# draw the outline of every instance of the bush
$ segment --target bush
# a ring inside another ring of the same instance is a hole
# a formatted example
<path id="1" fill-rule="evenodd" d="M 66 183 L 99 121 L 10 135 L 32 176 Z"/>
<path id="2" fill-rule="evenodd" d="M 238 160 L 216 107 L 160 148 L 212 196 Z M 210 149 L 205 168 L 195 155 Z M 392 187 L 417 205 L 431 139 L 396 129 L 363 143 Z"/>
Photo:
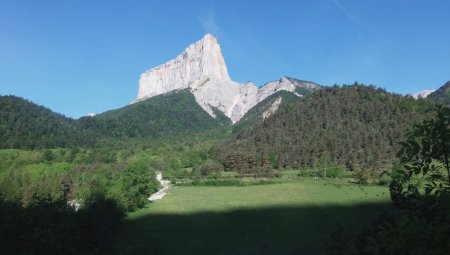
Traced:
<path id="1" fill-rule="evenodd" d="M 124 171 L 120 179 L 122 190 L 127 200 L 127 210 L 132 211 L 143 207 L 147 201 L 147 198 L 150 194 L 155 192 L 160 187 L 155 178 L 155 171 L 151 169 L 145 161 L 140 161 L 130 164 Z"/>
<path id="2" fill-rule="evenodd" d="M 52 150 L 48 150 L 50 149 L 46 150 L 45 150 L 42 156 L 43 160 L 47 162 L 51 162 L 54 158 L 54 156 Z"/>
<path id="3" fill-rule="evenodd" d="M 213 177 L 215 178 L 220 177 L 221 173 L 224 169 L 223 165 L 216 161 L 209 159 L 205 161 L 200 165 L 195 167 L 193 173 L 194 175 L 206 177 Z"/>
<path id="4" fill-rule="evenodd" d="M 433 212 L 426 214 L 410 211 L 399 211 L 392 213 L 386 213 L 379 217 L 374 223 L 359 234 L 355 241 L 356 254 L 448 254 L 450 238 L 449 212 L 448 209 L 442 210 L 444 208 L 436 208 Z M 440 202 L 450 202 L 449 200 Z"/>
<path id="5" fill-rule="evenodd" d="M 17 202 L 11 201 L 2 201 L 0 196 L 0 250 L 5 254 L 107 254 L 113 243 L 114 237 L 120 223 L 120 219 L 124 214 L 117 207 L 114 201 L 97 196 L 95 201 L 91 200 L 88 206 L 76 212 L 72 207 L 68 205 L 65 199 L 54 201 L 51 199 L 43 198 L 34 200 L 34 203 L 24 207 Z"/>
<path id="6" fill-rule="evenodd" d="M 370 175 L 368 171 L 366 170 L 359 170 L 356 174 L 357 183 L 361 184 L 365 184 L 369 182 L 370 178 Z"/>
<path id="7" fill-rule="evenodd" d="M 381 185 L 386 185 L 390 183 L 391 183 L 392 179 L 392 177 L 390 173 L 391 172 L 389 172 L 385 170 L 386 171 L 384 171 L 379 174 L 378 183 Z"/>
<path id="8" fill-rule="evenodd" d="M 341 166 L 334 164 L 324 168 L 320 171 L 318 173 L 320 178 L 321 177 L 335 178 L 343 176 L 345 172 L 345 171 Z"/>
<path id="9" fill-rule="evenodd" d="M 448 254 L 450 246 L 450 158 L 448 153 L 450 141 L 450 109 L 439 106 L 430 110 L 432 118 L 414 126 L 414 130 L 407 136 L 407 140 L 401 143 L 401 149 L 397 156 L 401 159 L 402 166 L 394 165 L 393 177 L 390 186 L 390 191 L 392 202 L 399 210 L 381 216 L 371 227 L 361 234 L 355 243 L 357 254 Z"/>

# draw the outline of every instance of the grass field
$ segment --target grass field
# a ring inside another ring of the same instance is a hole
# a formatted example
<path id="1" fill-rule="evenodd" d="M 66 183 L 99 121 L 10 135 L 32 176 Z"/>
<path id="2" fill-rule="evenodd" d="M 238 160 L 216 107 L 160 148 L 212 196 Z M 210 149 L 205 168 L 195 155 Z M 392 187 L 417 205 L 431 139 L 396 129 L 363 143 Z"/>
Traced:
<path id="1" fill-rule="evenodd" d="M 190 186 L 172 187 L 164 199 L 157 201 L 142 209 L 128 215 L 119 234 L 114 251 L 118 253 L 127 254 L 319 254 L 324 253 L 324 246 L 337 223 L 341 224 L 350 236 L 367 224 L 382 211 L 389 207 L 389 192 L 387 187 L 371 185 L 367 186 L 343 183 L 337 184 L 327 182 L 307 180 L 301 182 L 235 187 L 226 187 Z"/>

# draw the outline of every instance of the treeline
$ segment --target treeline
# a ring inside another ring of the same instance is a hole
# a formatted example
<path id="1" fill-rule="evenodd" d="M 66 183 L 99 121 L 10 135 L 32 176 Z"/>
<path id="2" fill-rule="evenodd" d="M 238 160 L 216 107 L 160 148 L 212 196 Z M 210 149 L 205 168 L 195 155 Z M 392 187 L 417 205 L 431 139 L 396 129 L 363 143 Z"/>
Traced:
<path id="1" fill-rule="evenodd" d="M 228 128 L 230 123 L 228 118 L 216 110 L 217 118 L 212 118 L 197 104 L 193 95 L 186 90 L 159 96 L 118 109 L 106 112 L 93 117 L 84 117 L 77 120 L 69 118 L 26 100 L 15 96 L 0 96 L 0 148 L 13 148 L 28 149 L 81 147 L 85 148 L 111 146 L 127 143 L 131 140 L 136 139 L 149 141 L 170 136 L 180 137 L 197 134 L 220 128 Z"/>
<path id="2" fill-rule="evenodd" d="M 31 149 L 74 146 L 90 146 L 94 144 L 97 136 L 93 134 L 88 130 L 80 129 L 75 120 L 69 118 L 26 100 L 15 96 L 0 96 L 0 148 L 22 148 Z"/>
<path id="3" fill-rule="evenodd" d="M 432 104 L 423 100 L 416 101 L 410 97 L 406 97 L 389 93 L 382 89 L 358 84 L 349 86 L 324 88 L 311 94 L 280 109 L 273 115 L 254 127 L 241 132 L 226 142 L 216 145 L 213 151 L 214 155 L 224 166 L 226 170 L 237 170 L 243 172 L 264 172 L 274 168 L 303 168 L 326 167 L 333 164 L 337 164 L 349 169 L 381 169 L 391 165 L 394 161 L 399 148 L 399 143 L 414 124 L 425 118 L 425 110 Z"/>
<path id="4" fill-rule="evenodd" d="M 25 206 L 34 203 L 36 199 L 44 198 L 50 198 L 55 201 L 64 197 L 69 200 L 77 200 L 81 205 L 91 193 L 101 191 L 106 197 L 114 200 L 123 211 L 131 211 L 145 205 L 147 197 L 156 191 L 159 185 L 155 179 L 155 171 L 163 171 L 166 178 L 173 176 L 189 176 L 192 168 L 207 160 L 212 141 L 202 141 L 202 137 L 183 141 L 174 141 L 170 144 L 162 142 L 145 147 L 141 144 L 128 144 L 127 148 L 54 149 L 34 150 L 30 151 L 20 150 L 0 150 L 0 193 L 4 199 L 18 201 Z"/>
<path id="5" fill-rule="evenodd" d="M 197 104 L 193 95 L 187 90 L 182 90 L 167 94 L 156 96 L 150 99 L 127 106 L 116 110 L 112 110 L 93 117 L 84 117 L 79 120 L 79 123 L 83 129 L 90 130 L 103 135 L 109 139 L 126 138 L 158 138 L 168 136 L 176 136 L 190 134 L 200 133 L 223 126 L 227 126 L 230 124 L 229 119 L 219 112 L 215 113 L 219 115 L 215 120 Z"/>

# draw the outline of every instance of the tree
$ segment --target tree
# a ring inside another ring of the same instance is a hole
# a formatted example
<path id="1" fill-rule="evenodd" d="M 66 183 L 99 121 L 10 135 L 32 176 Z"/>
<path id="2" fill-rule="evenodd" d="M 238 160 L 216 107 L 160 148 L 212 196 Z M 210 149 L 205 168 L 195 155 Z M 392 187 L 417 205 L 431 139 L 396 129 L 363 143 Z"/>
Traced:
<path id="1" fill-rule="evenodd" d="M 443 192 L 448 192 L 450 189 L 450 164 L 449 160 L 450 148 L 450 109 L 442 106 L 436 106 L 428 111 L 433 115 L 429 120 L 424 120 L 422 124 L 416 125 L 411 133 L 408 134 L 406 142 L 401 143 L 402 147 L 398 154 L 403 165 L 406 171 L 398 172 L 391 185 L 391 193 L 395 198 L 404 200 L 419 199 L 421 195 L 430 196 L 438 196 Z M 416 181 L 427 181 L 422 191 Z"/>

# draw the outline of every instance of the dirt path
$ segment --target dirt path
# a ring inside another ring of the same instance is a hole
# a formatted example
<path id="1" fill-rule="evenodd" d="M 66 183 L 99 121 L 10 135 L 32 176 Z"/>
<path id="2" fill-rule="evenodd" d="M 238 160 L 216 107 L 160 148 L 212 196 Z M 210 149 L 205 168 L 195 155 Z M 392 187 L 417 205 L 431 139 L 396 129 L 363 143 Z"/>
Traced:
<path id="1" fill-rule="evenodd" d="M 162 174 L 161 172 L 157 172 L 156 174 L 156 178 L 160 183 L 162 187 L 159 191 L 151 195 L 148 199 L 148 200 L 153 201 L 161 199 L 167 194 L 166 191 L 170 188 L 171 184 L 170 181 L 162 179 Z"/>

